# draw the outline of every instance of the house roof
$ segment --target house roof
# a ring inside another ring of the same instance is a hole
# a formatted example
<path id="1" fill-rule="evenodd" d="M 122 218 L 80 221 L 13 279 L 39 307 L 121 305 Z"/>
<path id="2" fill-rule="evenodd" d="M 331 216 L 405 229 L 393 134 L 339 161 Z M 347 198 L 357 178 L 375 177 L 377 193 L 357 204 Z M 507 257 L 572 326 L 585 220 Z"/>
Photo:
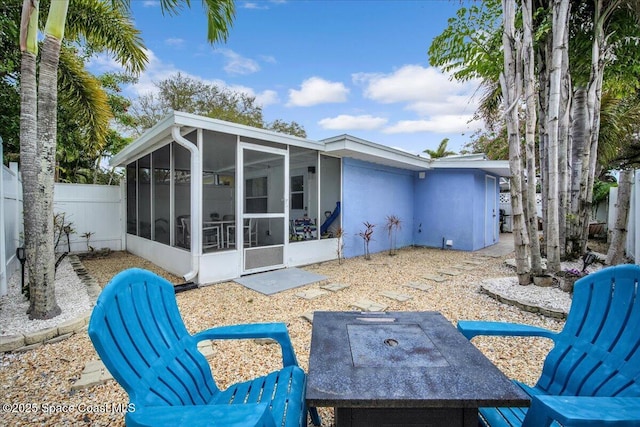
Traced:
<path id="1" fill-rule="evenodd" d="M 417 171 L 423 171 L 431 168 L 432 160 L 415 155 L 407 152 L 382 145 L 344 134 L 319 141 L 325 144 L 325 152 L 342 157 L 349 157 L 361 160 L 384 165 Z"/>
<path id="2" fill-rule="evenodd" d="M 339 157 L 349 157 L 378 164 L 414 171 L 423 171 L 431 169 L 478 169 L 501 176 L 510 176 L 508 161 L 488 161 L 484 155 L 458 156 L 441 159 L 431 159 L 419 156 L 397 149 L 368 141 L 347 134 L 317 141 L 239 124 L 182 112 L 172 112 L 128 146 L 110 159 L 111 166 L 122 166 L 154 150 L 157 146 L 172 141 L 171 131 L 174 126 L 178 126 L 188 131 L 198 128 L 279 143 L 312 149 Z"/>
<path id="3" fill-rule="evenodd" d="M 267 140 L 267 141 L 291 145 L 323 151 L 324 147 L 322 143 L 308 139 L 225 121 L 187 113 L 174 111 L 169 114 L 123 150 L 111 158 L 110 162 L 111 166 L 121 166 L 148 153 L 164 141 L 168 142 L 172 140 L 171 132 L 174 125 L 184 128 L 182 133 L 185 134 L 184 129 L 191 130 L 198 128 L 251 138 Z"/>

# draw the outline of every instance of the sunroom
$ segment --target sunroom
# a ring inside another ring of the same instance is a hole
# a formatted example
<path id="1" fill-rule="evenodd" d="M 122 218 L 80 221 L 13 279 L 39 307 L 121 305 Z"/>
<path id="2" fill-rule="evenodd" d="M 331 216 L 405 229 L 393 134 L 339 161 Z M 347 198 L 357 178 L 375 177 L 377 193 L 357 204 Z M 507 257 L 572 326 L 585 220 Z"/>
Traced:
<path id="1" fill-rule="evenodd" d="M 339 158 L 324 154 L 324 143 L 185 113 L 173 112 L 112 159 L 112 166 L 126 166 L 126 249 L 143 257 L 173 273 L 202 284 L 222 281 L 257 272 L 324 261 L 335 257 L 335 230 L 340 226 L 341 162 Z"/>

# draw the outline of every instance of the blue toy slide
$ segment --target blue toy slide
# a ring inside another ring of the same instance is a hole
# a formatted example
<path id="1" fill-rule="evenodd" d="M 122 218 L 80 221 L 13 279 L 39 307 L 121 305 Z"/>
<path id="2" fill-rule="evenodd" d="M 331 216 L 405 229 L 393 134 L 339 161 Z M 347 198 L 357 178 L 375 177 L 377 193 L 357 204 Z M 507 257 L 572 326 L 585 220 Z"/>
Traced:
<path id="1" fill-rule="evenodd" d="M 321 226 L 321 235 L 326 233 L 329 227 L 339 215 L 340 213 L 340 209 L 341 203 L 342 202 L 338 201 L 336 203 L 336 207 L 332 213 L 324 222 Z"/>

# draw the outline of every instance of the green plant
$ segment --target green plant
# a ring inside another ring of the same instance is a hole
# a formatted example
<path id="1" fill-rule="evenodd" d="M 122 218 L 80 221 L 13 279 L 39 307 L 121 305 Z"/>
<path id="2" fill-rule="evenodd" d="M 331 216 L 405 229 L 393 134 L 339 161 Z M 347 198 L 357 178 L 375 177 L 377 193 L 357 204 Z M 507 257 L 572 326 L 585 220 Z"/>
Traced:
<path id="1" fill-rule="evenodd" d="M 91 236 L 95 234 L 94 232 L 86 232 L 79 237 L 81 237 L 86 239 L 87 249 L 89 252 L 93 252 L 94 250 L 94 249 L 90 244 L 90 240 Z"/>
<path id="2" fill-rule="evenodd" d="M 388 233 L 390 244 L 389 255 L 395 255 L 396 251 L 396 247 L 397 231 L 401 229 L 401 222 L 400 218 L 395 215 L 389 215 L 386 217 L 386 221 L 385 227 Z"/>
<path id="3" fill-rule="evenodd" d="M 368 222 L 364 222 L 365 227 L 366 227 L 364 231 L 359 232 L 358 235 L 363 238 L 364 248 L 364 258 L 367 260 L 371 259 L 369 249 L 369 244 L 372 239 L 373 229 L 375 225 Z"/>
<path id="4" fill-rule="evenodd" d="M 60 243 L 62 236 L 65 235 L 67 240 L 67 252 L 71 252 L 70 245 L 70 234 L 76 233 L 72 226 L 74 223 L 64 221 L 66 220 L 66 213 L 62 212 L 54 214 L 54 247 L 57 253 L 58 251 L 58 247 Z"/>
<path id="5" fill-rule="evenodd" d="M 335 231 L 334 235 L 337 239 L 337 255 L 339 263 L 340 264 L 342 263 L 343 255 L 344 244 L 343 237 L 345 235 L 344 231 L 342 227 L 338 227 Z"/>

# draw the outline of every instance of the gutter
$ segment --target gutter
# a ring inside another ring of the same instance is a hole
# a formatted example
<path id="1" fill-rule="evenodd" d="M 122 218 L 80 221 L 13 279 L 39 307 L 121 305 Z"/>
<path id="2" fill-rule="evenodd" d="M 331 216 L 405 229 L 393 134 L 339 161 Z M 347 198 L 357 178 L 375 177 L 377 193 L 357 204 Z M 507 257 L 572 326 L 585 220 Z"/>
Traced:
<path id="1" fill-rule="evenodd" d="M 202 177 L 201 164 L 201 155 L 197 145 L 192 143 L 183 137 L 180 132 L 181 127 L 175 124 L 172 128 L 172 138 L 179 144 L 191 152 L 191 183 L 190 187 L 191 207 L 190 225 L 191 233 L 190 239 L 191 245 L 191 270 L 183 276 L 186 281 L 190 281 L 198 275 L 199 269 L 199 257 L 202 247 L 202 236 L 200 231 L 201 217 L 201 200 L 200 193 Z"/>

